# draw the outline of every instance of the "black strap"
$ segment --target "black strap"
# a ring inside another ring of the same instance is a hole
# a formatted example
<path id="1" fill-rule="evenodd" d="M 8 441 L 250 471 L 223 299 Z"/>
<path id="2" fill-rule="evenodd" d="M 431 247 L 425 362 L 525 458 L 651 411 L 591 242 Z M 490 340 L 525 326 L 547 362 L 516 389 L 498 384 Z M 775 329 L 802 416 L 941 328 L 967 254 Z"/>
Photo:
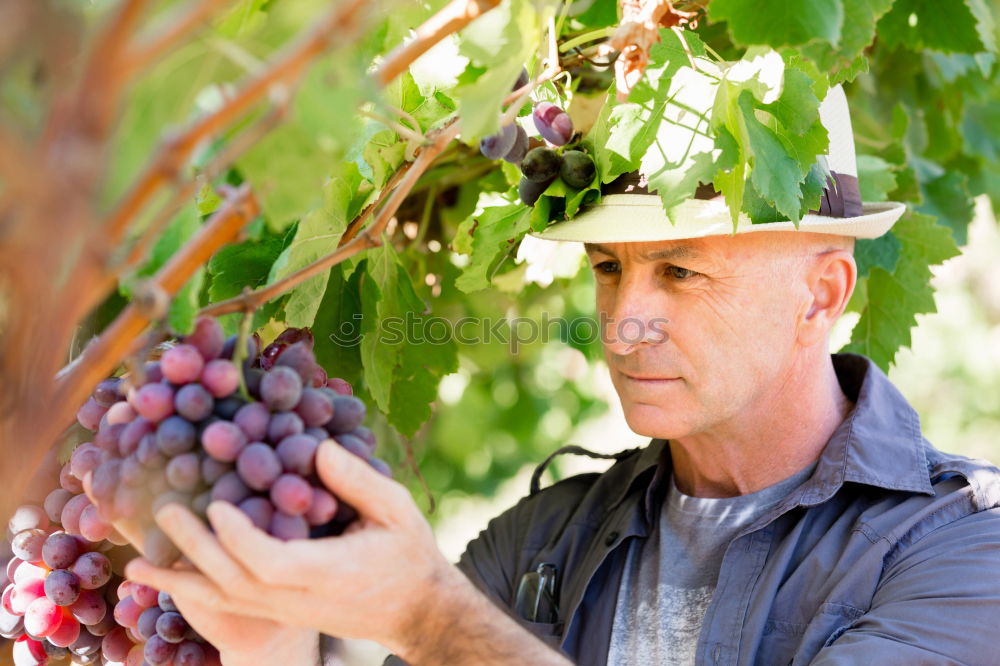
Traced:
<path id="1" fill-rule="evenodd" d="M 611 454 L 606 454 L 594 452 L 577 445 L 568 445 L 560 448 L 551 454 L 540 464 L 536 468 L 531 476 L 529 496 L 536 494 L 540 489 L 540 484 L 541 476 L 550 464 L 558 455 L 567 454 L 583 455 L 595 459 L 604 459 L 619 460 L 632 454 L 636 449 L 631 449 Z"/>

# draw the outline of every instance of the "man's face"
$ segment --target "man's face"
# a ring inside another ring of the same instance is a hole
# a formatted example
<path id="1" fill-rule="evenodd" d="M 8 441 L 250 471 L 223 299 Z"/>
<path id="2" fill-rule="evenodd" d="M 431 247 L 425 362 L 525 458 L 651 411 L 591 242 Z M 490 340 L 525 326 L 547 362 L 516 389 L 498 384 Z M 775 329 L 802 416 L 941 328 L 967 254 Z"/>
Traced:
<path id="1" fill-rule="evenodd" d="M 675 439 L 704 431 L 760 407 L 781 383 L 795 354 L 796 324 L 809 308 L 810 294 L 804 275 L 808 257 L 816 255 L 815 235 L 796 232 L 764 232 L 673 241 L 587 244 L 587 252 L 595 275 L 598 316 L 604 321 L 604 353 L 629 426 L 640 435 Z"/>

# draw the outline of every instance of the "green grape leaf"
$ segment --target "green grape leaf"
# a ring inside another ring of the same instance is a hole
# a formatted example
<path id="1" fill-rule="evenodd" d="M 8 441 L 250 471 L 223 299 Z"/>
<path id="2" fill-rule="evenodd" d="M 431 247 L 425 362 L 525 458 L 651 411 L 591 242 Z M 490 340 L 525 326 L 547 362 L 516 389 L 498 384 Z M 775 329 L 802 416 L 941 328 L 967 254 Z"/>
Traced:
<path id="1" fill-rule="evenodd" d="M 938 221 L 952 229 L 956 242 L 960 245 L 965 245 L 967 241 L 967 229 L 972 220 L 974 212 L 974 203 L 968 188 L 968 178 L 965 174 L 955 171 L 949 172 L 928 182 L 921 183 L 921 190 L 925 202 L 915 208 L 920 212 L 937 217 Z"/>
<path id="2" fill-rule="evenodd" d="M 470 65 L 459 79 L 459 85 L 453 90 L 463 128 L 462 140 L 472 146 L 482 138 L 498 130 L 502 102 L 509 95 L 522 68 L 535 51 L 542 35 L 543 18 L 539 16 L 533 3 L 523 0 L 510 0 L 479 17 L 460 32 L 460 54 L 470 59 Z"/>
<path id="3" fill-rule="evenodd" d="M 857 155 L 856 160 L 858 181 L 861 199 L 866 202 L 887 201 L 889 193 L 896 189 L 897 185 L 894 166 L 879 157 L 870 155 Z"/>
<path id="4" fill-rule="evenodd" d="M 857 239 L 855 243 L 854 255 L 858 270 L 858 277 L 863 278 L 868 276 L 872 267 L 877 267 L 890 274 L 895 271 L 902 249 L 902 243 L 891 230 L 876 239 Z"/>
<path id="5" fill-rule="evenodd" d="M 982 25 L 987 22 L 988 10 L 984 17 L 979 9 L 973 10 L 973 5 L 981 5 L 981 0 L 967 0 L 947 2 L 939 2 L 935 0 L 896 0 L 890 11 L 882 17 L 877 26 L 880 42 L 889 48 L 902 46 L 913 51 L 932 49 L 944 52 L 973 53 L 985 50 L 996 50 L 991 37 L 983 37 L 993 26 Z"/>
<path id="6" fill-rule="evenodd" d="M 283 237 L 272 233 L 266 233 L 262 238 L 224 247 L 213 256 L 208 265 L 208 270 L 211 277 L 208 290 L 209 302 L 217 302 L 239 295 L 245 286 L 255 289 L 266 283 L 272 265 L 280 254 L 284 246 Z"/>
<path id="7" fill-rule="evenodd" d="M 457 369 L 457 352 L 448 328 L 446 338 L 436 343 L 422 313 L 426 306 L 416 293 L 411 280 L 391 244 L 387 243 L 371 251 L 367 258 L 366 277 L 361 286 L 361 296 L 364 318 L 360 351 L 367 386 L 374 401 L 387 416 L 392 425 L 410 437 L 430 415 L 430 405 L 436 394 L 436 387 L 440 377 Z"/>
<path id="8" fill-rule="evenodd" d="M 708 17 L 714 21 L 728 21 L 730 33 L 734 42 L 743 45 L 795 46 L 817 40 L 821 40 L 837 46 L 840 40 L 845 17 L 842 0 L 774 0 L 764 8 L 757 4 L 738 0 L 715 0 L 708 5 Z"/>
<path id="9" fill-rule="evenodd" d="M 851 342 L 842 350 L 866 355 L 887 372 L 899 348 L 911 345 L 911 330 L 916 324 L 916 314 L 936 312 L 930 267 L 960 254 L 949 228 L 936 223 L 933 217 L 911 212 L 904 215 L 893 227 L 893 232 L 901 244 L 900 254 L 893 273 L 872 265 L 864 285 L 867 301 L 853 330 Z"/>
<path id="10" fill-rule="evenodd" d="M 472 238 L 470 260 L 454 283 L 462 292 L 471 293 L 489 286 L 491 269 L 510 252 L 514 245 L 529 228 L 532 208 L 517 204 L 504 206 L 487 208 L 481 215 L 471 217 L 472 222 L 464 230 L 460 228 L 459 233 L 468 233 Z"/>
<path id="11" fill-rule="evenodd" d="M 892 7 L 893 0 L 842 0 L 846 19 L 843 24 L 839 45 L 834 46 L 826 42 L 817 41 L 802 48 L 802 52 L 814 61 L 824 71 L 833 72 L 836 78 L 832 83 L 853 80 L 858 73 L 867 70 L 867 60 L 862 54 L 864 49 L 871 44 L 875 37 L 877 21 Z"/>
<path id="12" fill-rule="evenodd" d="M 315 338 L 314 349 L 318 363 L 326 370 L 329 376 L 343 378 L 354 386 L 360 386 L 363 377 L 360 347 L 362 332 L 361 278 L 365 273 L 366 260 L 362 260 L 356 269 L 349 268 L 342 262 L 331 269 L 326 291 L 315 318 L 313 328 Z"/>
<path id="13" fill-rule="evenodd" d="M 184 335 L 193 331 L 195 321 L 198 313 L 201 308 L 201 293 L 204 286 L 206 274 L 204 267 L 199 267 L 177 293 L 171 302 L 167 318 L 170 328 L 179 335 Z"/>
<path id="14" fill-rule="evenodd" d="M 772 202 L 777 210 L 789 220 L 798 221 L 801 217 L 800 205 L 801 199 L 799 184 L 803 176 L 799 162 L 786 151 L 782 141 L 774 131 L 760 122 L 755 116 L 751 93 L 743 91 L 740 95 L 738 104 L 743 115 L 742 119 L 746 129 L 752 180 L 757 190 L 765 200 Z"/>

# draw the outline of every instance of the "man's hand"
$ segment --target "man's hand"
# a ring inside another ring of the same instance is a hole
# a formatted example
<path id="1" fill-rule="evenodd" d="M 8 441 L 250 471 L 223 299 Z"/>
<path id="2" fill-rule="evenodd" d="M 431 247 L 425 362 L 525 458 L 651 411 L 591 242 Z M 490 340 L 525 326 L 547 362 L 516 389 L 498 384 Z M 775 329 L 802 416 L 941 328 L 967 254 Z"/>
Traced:
<path id="1" fill-rule="evenodd" d="M 359 511 L 359 519 L 341 536 L 310 540 L 279 541 L 256 528 L 244 514 L 232 505 L 216 501 L 208 511 L 214 535 L 189 511 L 177 505 L 164 506 L 155 517 L 160 526 L 201 573 L 157 568 L 142 559 L 131 562 L 126 571 L 129 578 L 169 592 L 179 600 L 195 600 L 213 612 L 252 616 L 299 627 L 316 629 L 341 638 L 362 638 L 377 641 L 412 663 L 471 663 L 489 655 L 489 663 L 509 663 L 568 664 L 481 595 L 438 551 L 431 529 L 403 486 L 378 474 L 369 465 L 333 442 L 324 442 L 317 452 L 317 473 L 333 493 Z"/>

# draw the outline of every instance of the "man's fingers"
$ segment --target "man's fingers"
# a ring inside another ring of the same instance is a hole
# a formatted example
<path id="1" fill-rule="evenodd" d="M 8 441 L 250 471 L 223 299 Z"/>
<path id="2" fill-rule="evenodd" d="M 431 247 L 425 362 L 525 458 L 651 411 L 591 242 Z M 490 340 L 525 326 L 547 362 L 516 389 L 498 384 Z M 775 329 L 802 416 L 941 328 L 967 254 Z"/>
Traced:
<path id="1" fill-rule="evenodd" d="M 312 581 L 302 577 L 302 569 L 297 564 L 297 553 L 294 547 L 259 530 L 242 511 L 227 502 L 215 501 L 208 508 L 207 513 L 217 538 L 227 554 L 240 563 L 249 576 L 271 586 L 282 586 L 292 588 L 308 587 Z"/>
<path id="2" fill-rule="evenodd" d="M 196 599 L 204 606 L 212 610 L 243 615 L 251 615 L 270 619 L 265 608 L 245 599 L 233 599 L 207 577 L 198 572 L 167 569 L 156 567 L 143 558 L 136 558 L 125 567 L 125 575 L 129 580 L 164 591 L 173 596 Z"/>
<path id="3" fill-rule="evenodd" d="M 200 519 L 180 504 L 167 504 L 157 512 L 155 518 L 158 525 L 195 567 L 226 591 L 229 595 L 240 598 L 252 593 L 252 579 L 244 568 L 222 548 L 216 538 L 205 526 Z"/>
<path id="4" fill-rule="evenodd" d="M 366 462 L 330 439 L 320 443 L 316 458 L 317 471 L 322 481 L 339 499 L 351 505 L 364 516 L 384 525 L 392 524 L 410 510 L 412 499 L 404 487 L 379 473 Z"/>

